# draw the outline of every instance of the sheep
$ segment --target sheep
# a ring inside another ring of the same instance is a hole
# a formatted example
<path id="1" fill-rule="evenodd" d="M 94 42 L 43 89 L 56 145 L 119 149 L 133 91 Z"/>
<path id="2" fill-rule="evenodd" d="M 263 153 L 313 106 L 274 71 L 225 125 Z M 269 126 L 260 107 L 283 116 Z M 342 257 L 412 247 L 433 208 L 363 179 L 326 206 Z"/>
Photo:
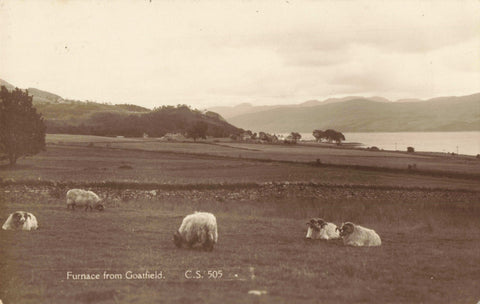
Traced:
<path id="1" fill-rule="evenodd" d="M 312 218 L 307 224 L 308 228 L 307 233 L 305 239 L 321 239 L 326 240 L 335 239 L 339 239 L 340 235 L 338 231 L 338 227 L 334 224 L 326 221 L 320 218 Z"/>
<path id="2" fill-rule="evenodd" d="M 38 229 L 38 223 L 36 217 L 31 213 L 23 211 L 17 211 L 9 215 L 9 216 L 5 222 L 2 227 L 3 230 L 22 230 L 27 231 L 34 230 Z"/>
<path id="3" fill-rule="evenodd" d="M 340 235 L 343 239 L 344 245 L 357 246 L 381 246 L 381 241 L 380 237 L 374 230 L 363 227 L 359 225 L 356 225 L 350 222 L 345 222 L 339 230 L 340 231 Z"/>
<path id="4" fill-rule="evenodd" d="M 196 247 L 200 247 L 211 252 L 218 239 L 217 224 L 215 216 L 213 214 L 206 212 L 196 212 L 186 216 L 183 220 L 179 229 L 174 233 L 173 238 L 174 244 L 179 248 L 185 245 L 189 248 Z"/>
<path id="5" fill-rule="evenodd" d="M 100 211 L 104 211 L 104 205 L 101 203 L 102 201 L 97 194 L 94 193 L 94 192 L 81 189 L 72 189 L 67 192 L 66 196 L 67 200 L 67 209 L 72 208 L 72 210 L 75 210 L 75 206 L 77 205 L 81 206 L 85 206 L 85 211 L 87 211 L 89 207 L 91 212 L 93 208 L 94 208 Z"/>

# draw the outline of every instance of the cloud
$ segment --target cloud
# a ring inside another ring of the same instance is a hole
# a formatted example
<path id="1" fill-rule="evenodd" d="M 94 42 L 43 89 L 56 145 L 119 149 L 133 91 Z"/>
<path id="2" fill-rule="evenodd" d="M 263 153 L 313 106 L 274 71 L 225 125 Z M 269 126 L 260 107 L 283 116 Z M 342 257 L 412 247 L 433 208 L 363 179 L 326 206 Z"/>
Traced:
<path id="1" fill-rule="evenodd" d="M 349 94 L 383 95 L 389 98 L 426 97 L 479 91 L 479 51 L 480 8 L 477 1 L 361 1 L 349 2 L 315 1 L 282 2 L 274 1 L 251 2 L 235 1 L 186 2 L 78 1 L 2 1 L 0 13 L 0 63 L 3 79 L 22 87 L 32 86 L 58 93 L 67 98 L 136 103 L 151 107 L 163 104 L 191 103 L 196 107 L 219 104 L 233 104 L 247 101 L 267 104 L 300 102 L 304 100 Z"/>

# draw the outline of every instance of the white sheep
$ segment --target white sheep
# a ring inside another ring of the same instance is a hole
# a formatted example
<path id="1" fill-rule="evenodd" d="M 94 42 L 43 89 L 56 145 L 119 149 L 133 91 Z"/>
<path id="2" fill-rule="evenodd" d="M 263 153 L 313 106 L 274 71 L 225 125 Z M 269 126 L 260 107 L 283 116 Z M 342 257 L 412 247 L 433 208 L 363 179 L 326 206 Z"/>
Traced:
<path id="1" fill-rule="evenodd" d="M 38 229 L 38 223 L 36 217 L 31 213 L 23 211 L 17 211 L 9 215 L 9 216 L 5 222 L 2 227 L 3 230 L 23 230 L 27 231 L 34 230 Z"/>
<path id="2" fill-rule="evenodd" d="M 206 250 L 212 251 L 215 243 L 217 243 L 218 237 L 217 224 L 215 216 L 213 214 L 206 212 L 196 212 L 186 216 L 183 220 L 179 229 L 175 232 L 173 237 L 174 243 L 177 247 L 181 247 L 185 245 L 190 248 L 195 247 L 201 247 Z"/>
<path id="3" fill-rule="evenodd" d="M 307 230 L 306 239 L 321 239 L 326 240 L 335 239 L 339 239 L 340 235 L 338 231 L 338 227 L 334 224 L 326 221 L 320 218 L 312 218 L 307 224 L 308 228 Z"/>
<path id="4" fill-rule="evenodd" d="M 91 212 L 93 208 L 94 208 L 100 211 L 104 211 L 104 207 L 102 203 L 102 199 L 100 199 L 98 195 L 91 191 L 80 189 L 72 189 L 68 191 L 66 196 L 67 200 L 67 209 L 71 207 L 73 211 L 77 205 L 81 206 L 85 206 L 85 212 L 90 208 Z"/>
<path id="5" fill-rule="evenodd" d="M 381 241 L 380 237 L 374 230 L 363 227 L 359 225 L 356 225 L 350 222 L 345 222 L 342 226 L 340 230 L 340 235 L 343 239 L 344 245 L 357 246 L 381 246 Z"/>

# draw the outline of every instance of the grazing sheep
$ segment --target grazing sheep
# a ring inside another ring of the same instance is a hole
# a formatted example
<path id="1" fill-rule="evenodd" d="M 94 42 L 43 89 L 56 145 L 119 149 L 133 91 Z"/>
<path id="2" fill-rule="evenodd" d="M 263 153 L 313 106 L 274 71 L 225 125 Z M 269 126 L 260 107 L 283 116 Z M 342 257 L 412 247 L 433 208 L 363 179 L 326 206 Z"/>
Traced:
<path id="1" fill-rule="evenodd" d="M 31 213 L 23 211 L 17 211 L 9 215 L 9 216 L 5 222 L 2 227 L 3 230 L 23 230 L 27 231 L 34 230 L 38 229 L 38 223 L 36 217 Z"/>
<path id="2" fill-rule="evenodd" d="M 359 225 L 356 225 L 350 222 L 345 222 L 342 226 L 340 230 L 340 235 L 343 239 L 344 245 L 357 246 L 381 246 L 381 240 L 378 234 L 374 230 L 363 227 Z"/>
<path id="3" fill-rule="evenodd" d="M 104 211 L 104 207 L 101 200 L 94 192 L 81 189 L 72 189 L 68 191 L 66 196 L 67 200 L 67 209 L 71 207 L 74 211 L 76 205 L 85 206 L 85 211 L 87 211 L 89 207 L 91 212 L 93 208 L 94 208 L 100 211 Z"/>
<path id="4" fill-rule="evenodd" d="M 333 223 L 327 222 L 320 218 L 312 218 L 307 224 L 308 228 L 306 236 L 306 239 L 322 239 L 326 240 L 333 239 L 339 239 L 340 237 L 337 226 Z"/>
<path id="5" fill-rule="evenodd" d="M 185 244 L 188 248 L 197 247 L 201 247 L 206 250 L 212 251 L 215 243 L 217 243 L 218 236 L 216 219 L 213 214 L 205 212 L 195 212 L 195 213 L 188 215 L 184 218 L 180 227 L 176 233 L 175 231 L 173 238 L 174 243 L 178 248 Z"/>

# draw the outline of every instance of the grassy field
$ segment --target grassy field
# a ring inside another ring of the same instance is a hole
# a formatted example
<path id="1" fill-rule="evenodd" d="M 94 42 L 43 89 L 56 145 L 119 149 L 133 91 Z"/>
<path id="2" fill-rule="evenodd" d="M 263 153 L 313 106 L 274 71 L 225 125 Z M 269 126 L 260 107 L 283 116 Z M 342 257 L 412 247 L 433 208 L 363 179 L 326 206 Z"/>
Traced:
<path id="1" fill-rule="evenodd" d="M 86 146 L 103 148 L 107 147 L 113 149 L 118 148 L 123 150 L 127 149 L 137 151 L 152 151 L 176 154 L 185 154 L 208 155 L 220 157 L 250 159 L 270 161 L 280 161 L 310 163 L 319 161 L 324 165 L 351 166 L 363 166 L 377 168 L 387 168 L 405 170 L 415 165 L 415 171 L 442 172 L 470 174 L 480 178 L 480 160 L 472 156 L 454 156 L 437 153 L 410 153 L 395 151 L 371 151 L 363 149 L 354 149 L 328 144 L 309 144 L 295 145 L 273 144 L 261 144 L 232 142 L 228 140 L 191 142 L 167 142 L 154 139 L 132 139 L 86 136 L 51 135 L 47 139 L 50 144 L 71 144 L 79 146 Z"/>
<path id="2" fill-rule="evenodd" d="M 19 161 L 17 168 L 0 167 L 0 221 L 4 221 L 10 212 L 24 210 L 35 213 L 41 229 L 31 232 L 0 231 L 0 300 L 7 303 L 477 303 L 480 299 L 478 287 L 480 275 L 480 180 L 475 178 L 459 178 L 400 171 L 359 170 L 348 167 L 319 167 L 301 161 L 308 153 L 300 147 L 293 148 L 289 157 L 298 161 L 285 161 L 284 147 L 262 147 L 258 145 L 235 147 L 218 147 L 212 144 L 167 143 L 113 140 L 108 147 L 102 138 L 61 137 L 50 141 L 47 152 Z M 341 241 L 305 241 L 306 220 L 317 215 L 338 224 L 347 220 L 375 229 L 382 238 L 382 246 L 375 248 L 344 247 Z M 196 210 L 215 212 L 219 227 L 219 241 L 213 252 L 177 249 L 172 242 L 172 234 L 179 226 L 183 216 Z M 67 189 L 74 186 L 88 187 L 108 199 L 104 213 L 66 210 L 64 195 Z M 163 274 L 160 279 L 128 279 L 129 274 L 146 272 Z M 67 273 L 100 275 L 98 280 L 73 280 Z M 261 152 L 272 149 L 262 157 L 238 157 L 238 151 Z M 389 164 L 389 156 L 378 157 L 377 166 Z M 317 153 L 333 155 L 330 149 L 316 148 Z M 261 296 L 247 294 L 250 290 L 267 291 Z M 440 168 L 445 159 L 429 158 L 432 163 L 436 159 Z M 105 279 L 104 274 L 117 275 L 117 279 Z M 444 170 L 457 166 L 454 159 Z M 232 154 L 219 155 L 221 148 Z"/>

